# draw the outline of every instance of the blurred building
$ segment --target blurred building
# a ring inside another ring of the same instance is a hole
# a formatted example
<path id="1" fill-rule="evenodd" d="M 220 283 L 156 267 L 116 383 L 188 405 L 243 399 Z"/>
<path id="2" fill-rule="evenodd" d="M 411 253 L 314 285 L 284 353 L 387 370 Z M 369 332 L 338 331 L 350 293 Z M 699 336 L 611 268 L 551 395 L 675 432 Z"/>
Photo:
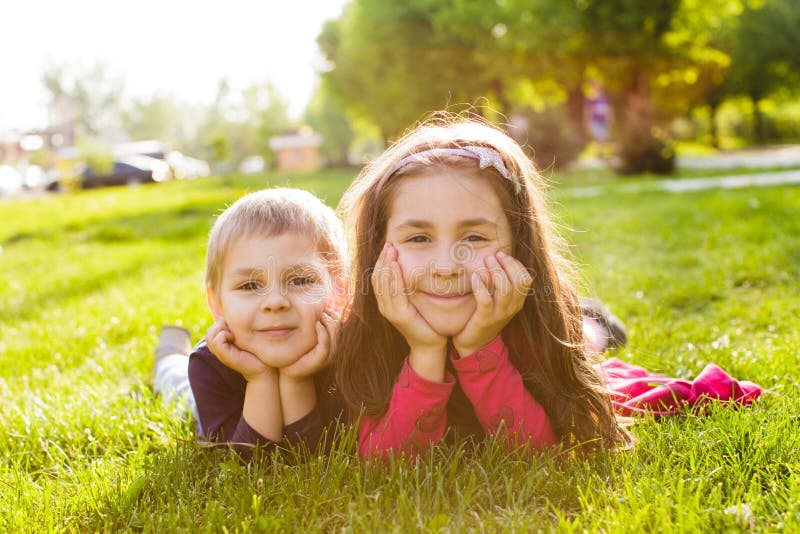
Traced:
<path id="1" fill-rule="evenodd" d="M 308 128 L 302 128 L 297 133 L 275 136 L 270 139 L 270 147 L 276 154 L 276 168 L 280 171 L 311 171 L 319 169 L 320 165 L 319 151 L 321 144 L 321 138 Z"/>
<path id="2" fill-rule="evenodd" d="M 42 150 L 51 151 L 58 148 L 63 141 L 63 138 L 58 132 L 46 130 L 37 130 L 19 131 L 13 130 L 4 132 L 0 131 L 0 162 L 12 164 L 22 163 L 26 163 L 32 154 Z"/>
<path id="3" fill-rule="evenodd" d="M 0 163 L 14 163 L 18 160 L 21 153 L 21 149 L 19 141 L 21 136 L 15 132 L 0 132 Z"/>

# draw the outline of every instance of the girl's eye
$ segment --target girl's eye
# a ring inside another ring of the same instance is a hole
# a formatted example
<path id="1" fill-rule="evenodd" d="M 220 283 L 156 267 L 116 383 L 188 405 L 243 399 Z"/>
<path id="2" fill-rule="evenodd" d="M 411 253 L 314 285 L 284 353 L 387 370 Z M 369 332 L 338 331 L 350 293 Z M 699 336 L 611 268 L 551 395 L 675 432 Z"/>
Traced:
<path id="1" fill-rule="evenodd" d="M 487 241 L 487 240 L 484 236 L 476 234 L 472 234 L 465 237 L 465 241 L 476 242 Z"/>
<path id="2" fill-rule="evenodd" d="M 422 235 L 416 235 L 406 239 L 406 242 L 417 243 L 421 243 L 428 242 L 429 240 L 428 236 Z"/>

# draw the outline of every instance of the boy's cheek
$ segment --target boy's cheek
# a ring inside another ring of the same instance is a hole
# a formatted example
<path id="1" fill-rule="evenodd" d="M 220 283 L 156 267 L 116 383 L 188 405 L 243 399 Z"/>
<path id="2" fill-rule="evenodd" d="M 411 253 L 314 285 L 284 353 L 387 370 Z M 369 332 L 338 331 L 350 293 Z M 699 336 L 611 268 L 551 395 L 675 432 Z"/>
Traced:
<path id="1" fill-rule="evenodd" d="M 338 291 L 333 293 L 327 302 L 325 308 L 331 309 L 333 311 L 338 315 L 342 315 L 347 307 L 348 303 L 348 294 L 344 291 Z"/>

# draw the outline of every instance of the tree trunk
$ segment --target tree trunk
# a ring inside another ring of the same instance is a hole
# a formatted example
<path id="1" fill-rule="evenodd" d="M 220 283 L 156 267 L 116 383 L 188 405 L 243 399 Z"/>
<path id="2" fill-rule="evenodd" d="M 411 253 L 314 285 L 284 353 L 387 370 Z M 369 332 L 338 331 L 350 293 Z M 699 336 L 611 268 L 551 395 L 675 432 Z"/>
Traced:
<path id="1" fill-rule="evenodd" d="M 504 92 L 504 85 L 501 79 L 495 78 L 491 80 L 490 86 L 494 99 L 498 104 L 500 108 L 500 113 L 508 115 L 510 108 L 510 104 Z"/>
<path id="2" fill-rule="evenodd" d="M 711 102 L 709 105 L 709 133 L 712 147 L 718 150 L 719 146 L 719 139 L 717 123 L 716 121 L 719 104 L 715 102 Z"/>
<path id="3" fill-rule="evenodd" d="M 626 107 L 623 111 L 624 121 L 621 138 L 620 156 L 617 170 L 624 174 L 633 174 L 645 172 L 651 172 L 659 174 L 669 174 L 675 171 L 675 153 L 668 140 L 654 131 L 654 121 L 653 106 L 649 83 L 646 73 L 640 70 L 627 90 L 625 96 Z"/>
<path id="4" fill-rule="evenodd" d="M 652 128 L 652 107 L 649 84 L 645 73 L 639 71 L 634 77 L 632 82 L 625 91 L 625 107 L 622 111 L 623 122 L 621 130 L 620 143 L 621 163 L 623 172 L 643 172 L 639 167 L 639 162 L 647 151 L 652 147 L 653 141 L 651 132 Z"/>
<path id="5" fill-rule="evenodd" d="M 756 144 L 761 145 L 766 142 L 766 136 L 764 119 L 759 106 L 760 99 L 758 95 L 750 94 L 753 110 L 753 117 L 754 139 Z"/>
<path id="6" fill-rule="evenodd" d="M 566 107 L 567 119 L 569 130 L 572 134 L 578 137 L 582 145 L 586 144 L 587 138 L 587 134 L 585 126 L 584 107 L 584 97 L 582 88 L 579 84 L 575 87 L 568 89 Z"/>

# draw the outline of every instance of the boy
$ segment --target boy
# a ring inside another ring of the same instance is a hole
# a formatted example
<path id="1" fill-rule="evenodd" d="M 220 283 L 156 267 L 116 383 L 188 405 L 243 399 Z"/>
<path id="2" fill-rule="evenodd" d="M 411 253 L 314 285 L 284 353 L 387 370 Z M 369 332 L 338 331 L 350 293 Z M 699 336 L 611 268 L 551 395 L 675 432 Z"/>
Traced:
<path id="1" fill-rule="evenodd" d="M 336 335 L 342 303 L 346 302 L 347 256 L 341 224 L 333 211 L 307 191 L 279 188 L 248 194 L 229 207 L 216 221 L 209 236 L 206 266 L 206 297 L 215 322 L 189 357 L 187 386 L 185 355 L 189 350 L 189 333 L 181 328 L 164 327 L 156 351 L 156 391 L 169 399 L 181 394 L 197 419 L 200 438 L 215 443 L 227 443 L 249 458 L 255 445 L 270 448 L 278 444 L 302 441 L 314 448 L 323 427 L 337 416 L 341 408 L 329 392 L 330 379 L 325 369 Z"/>

